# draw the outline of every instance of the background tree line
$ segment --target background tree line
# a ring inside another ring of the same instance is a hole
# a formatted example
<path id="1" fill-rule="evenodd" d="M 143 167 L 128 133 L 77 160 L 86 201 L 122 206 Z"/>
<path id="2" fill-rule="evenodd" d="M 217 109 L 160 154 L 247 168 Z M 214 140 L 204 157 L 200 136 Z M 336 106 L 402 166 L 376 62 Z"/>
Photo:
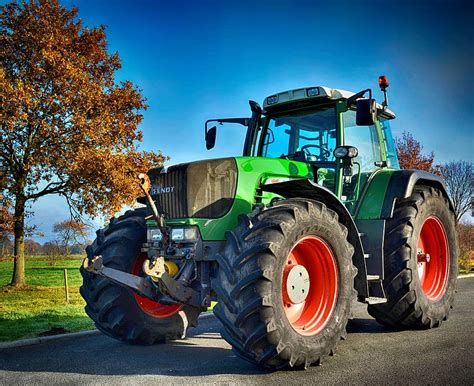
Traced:
<path id="1" fill-rule="evenodd" d="M 24 245 L 25 255 L 32 256 L 44 255 L 51 256 L 67 256 L 73 254 L 78 254 L 83 255 L 86 246 L 92 242 L 89 238 L 89 227 L 81 221 L 72 219 L 74 220 L 67 220 L 54 224 L 53 229 L 55 237 L 48 241 L 41 243 L 31 238 L 25 238 Z M 0 257 L 4 257 L 13 256 L 14 252 L 13 232 L 4 232 L 0 240 Z"/>

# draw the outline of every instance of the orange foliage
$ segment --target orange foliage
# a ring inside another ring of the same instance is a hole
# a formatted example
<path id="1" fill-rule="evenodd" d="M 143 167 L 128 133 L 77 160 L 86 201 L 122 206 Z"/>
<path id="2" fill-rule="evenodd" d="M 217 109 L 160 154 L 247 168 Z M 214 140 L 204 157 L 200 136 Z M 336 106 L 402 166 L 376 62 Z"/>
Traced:
<path id="1" fill-rule="evenodd" d="M 439 171 L 437 166 L 433 166 L 434 158 L 434 153 L 430 152 L 427 156 L 422 154 L 423 147 L 419 141 L 415 140 L 411 134 L 403 131 L 402 138 L 396 138 L 397 153 L 399 160 L 401 169 L 413 169 L 422 170 L 439 175 Z"/>
<path id="2" fill-rule="evenodd" d="M 7 237 L 13 234 L 13 220 L 14 218 L 9 205 L 8 203 L 0 203 L 0 237 Z"/>
<path id="3" fill-rule="evenodd" d="M 104 26 L 94 28 L 84 27 L 77 15 L 77 8 L 67 9 L 56 0 L 43 0 L 27 2 L 12 2 L 0 7 L 0 100 L 2 104 L 0 119 L 0 162 L 6 169 L 5 191 L 14 204 L 15 256 L 20 256 L 14 267 L 22 266 L 25 208 L 28 202 L 49 194 L 60 194 L 80 213 L 93 216 L 117 211 L 125 204 L 132 204 L 139 191 L 136 181 L 137 174 L 160 164 L 166 159 L 161 153 L 140 151 L 137 143 L 143 139 L 138 127 L 143 117 L 141 111 L 146 108 L 145 100 L 138 88 L 129 81 L 116 82 L 115 73 L 121 66 L 118 53 L 108 53 Z"/>
<path id="4" fill-rule="evenodd" d="M 474 271 L 474 225 L 470 223 L 459 223 L 457 226 L 458 239 L 459 247 L 459 267 L 466 271 Z"/>
<path id="5" fill-rule="evenodd" d="M 108 54 L 104 27 L 84 28 L 75 8 L 68 10 L 54 0 L 22 4 L 10 3 L 1 7 L 1 28 L 0 45 L 1 49 L 0 88 L 3 112 L 1 119 L 0 133 L 1 137 L 0 156 L 9 171 L 9 192 L 26 200 L 34 200 L 46 194 L 59 193 L 67 197 L 79 211 L 93 216 L 103 212 L 114 212 L 124 204 L 131 204 L 139 192 L 135 184 L 135 175 L 163 162 L 164 156 L 160 153 L 138 151 L 137 146 L 143 135 L 137 128 L 142 119 L 141 110 L 147 107 L 138 87 L 127 81 L 116 84 L 114 74 L 121 66 L 118 53 Z"/>

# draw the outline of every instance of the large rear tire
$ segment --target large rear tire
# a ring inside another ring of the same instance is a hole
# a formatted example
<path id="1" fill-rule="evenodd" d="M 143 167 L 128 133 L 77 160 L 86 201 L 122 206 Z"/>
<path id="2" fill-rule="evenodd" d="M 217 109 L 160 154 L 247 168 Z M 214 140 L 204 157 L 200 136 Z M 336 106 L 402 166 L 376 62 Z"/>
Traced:
<path id="1" fill-rule="evenodd" d="M 447 318 L 453 303 L 458 269 L 457 258 L 458 252 L 454 218 L 454 214 L 450 211 L 448 201 L 438 189 L 421 186 L 416 188 L 411 197 L 397 202 L 392 219 L 387 221 L 386 228 L 384 253 L 385 257 L 385 278 L 383 282 L 388 302 L 384 304 L 368 305 L 368 312 L 380 323 L 397 328 L 422 329 L 437 327 Z"/>
<path id="2" fill-rule="evenodd" d="M 86 302 L 85 311 L 94 322 L 97 328 L 107 335 L 125 342 L 136 344 L 151 344 L 173 339 L 184 338 L 188 325 L 195 326 L 200 310 L 193 307 L 178 305 L 163 305 L 138 295 L 129 289 L 116 285 L 107 279 L 90 273 L 81 268 L 84 283 L 79 290 Z M 107 227 L 98 231 L 96 240 L 86 250 L 88 259 L 101 254 L 105 266 L 144 277 L 141 267 L 146 256 L 141 250 L 142 245 L 146 240 L 145 208 L 134 211 L 130 211 L 117 219 L 113 218 Z"/>
<path id="3" fill-rule="evenodd" d="M 346 325 L 349 317 L 351 301 L 356 295 L 353 285 L 356 272 L 351 259 L 354 249 L 347 240 L 347 230 L 338 220 L 337 214 L 320 202 L 302 199 L 281 200 L 255 216 L 240 216 L 238 228 L 226 234 L 227 244 L 222 254 L 218 256 L 219 267 L 213 286 L 218 298 L 214 313 L 223 325 L 223 337 L 240 357 L 267 368 L 300 367 L 321 363 L 322 357 L 335 352 L 337 343 L 345 334 Z"/>

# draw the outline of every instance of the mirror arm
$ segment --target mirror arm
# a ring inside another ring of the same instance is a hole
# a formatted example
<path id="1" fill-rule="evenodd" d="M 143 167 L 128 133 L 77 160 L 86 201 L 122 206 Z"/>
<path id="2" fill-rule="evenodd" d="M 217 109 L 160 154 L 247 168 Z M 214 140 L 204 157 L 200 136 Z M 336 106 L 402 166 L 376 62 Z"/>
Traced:
<path id="1" fill-rule="evenodd" d="M 208 124 L 211 122 L 216 122 L 220 124 L 227 123 L 232 123 L 241 124 L 239 125 L 247 126 L 249 121 L 249 118 L 219 118 L 217 119 L 210 119 L 205 122 L 205 132 L 209 131 L 208 130 Z"/>
<path id="2" fill-rule="evenodd" d="M 359 98 L 363 97 L 366 92 L 370 93 L 369 94 L 369 99 L 372 99 L 372 91 L 370 88 L 361 91 L 355 94 L 347 99 L 347 104 L 348 108 Z"/>

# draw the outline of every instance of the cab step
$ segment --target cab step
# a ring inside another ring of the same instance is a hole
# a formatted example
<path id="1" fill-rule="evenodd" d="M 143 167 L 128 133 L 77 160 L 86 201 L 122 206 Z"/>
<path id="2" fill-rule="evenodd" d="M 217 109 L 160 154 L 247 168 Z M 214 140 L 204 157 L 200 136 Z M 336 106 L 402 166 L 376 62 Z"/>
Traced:
<path id="1" fill-rule="evenodd" d="M 371 282 L 376 281 L 382 280 L 381 279 L 379 275 L 367 275 L 367 281 Z"/>
<path id="2" fill-rule="evenodd" d="M 387 300 L 386 298 L 374 297 L 367 297 L 369 298 L 365 298 L 365 303 L 370 304 L 382 304 L 387 302 Z"/>

